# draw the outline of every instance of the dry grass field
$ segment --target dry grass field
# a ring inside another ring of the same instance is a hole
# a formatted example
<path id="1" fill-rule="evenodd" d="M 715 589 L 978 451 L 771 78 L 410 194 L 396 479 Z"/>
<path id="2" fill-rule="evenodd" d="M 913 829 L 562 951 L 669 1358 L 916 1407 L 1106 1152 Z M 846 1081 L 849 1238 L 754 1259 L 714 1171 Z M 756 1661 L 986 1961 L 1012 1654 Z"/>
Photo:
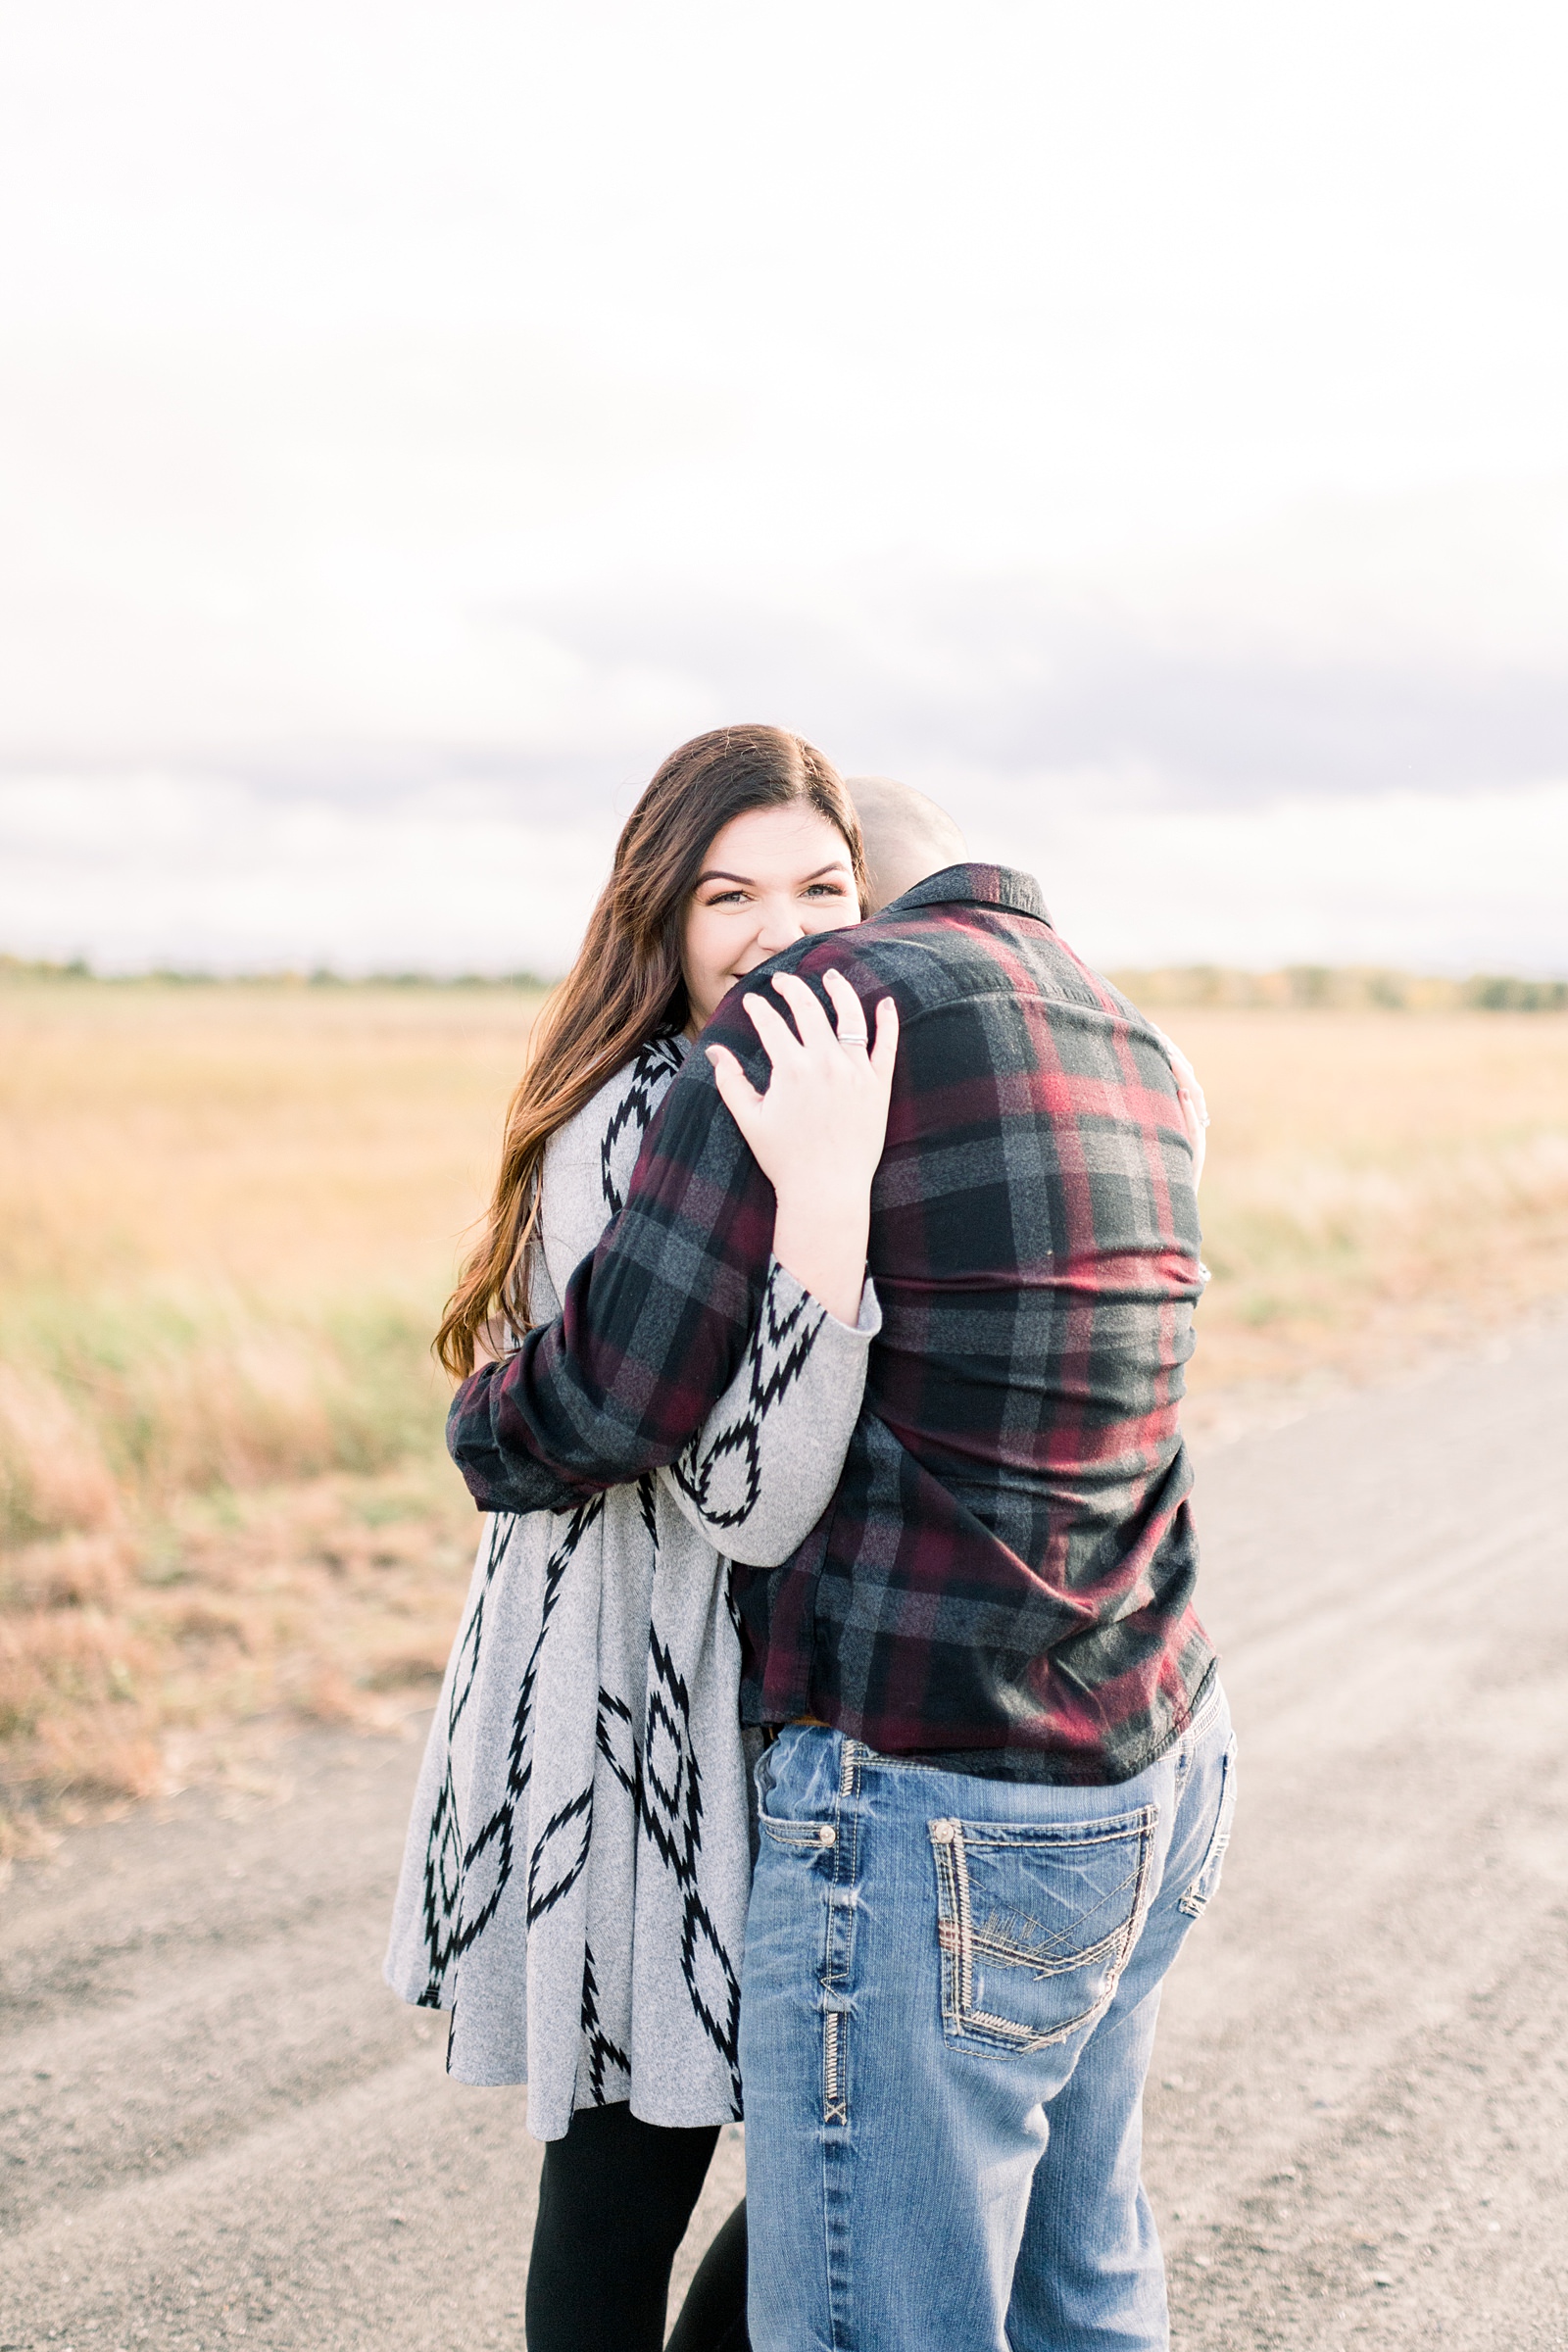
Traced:
<path id="1" fill-rule="evenodd" d="M 537 1001 L 514 989 L 122 984 L 9 978 L 0 993 L 0 1851 L 37 1839 L 51 1811 L 125 1801 L 199 1774 L 246 1775 L 275 1726 L 300 1717 L 386 1725 L 433 1689 L 465 1586 L 474 1516 L 439 1446 L 444 1389 L 426 1355 L 427 1335 L 492 1169 L 500 1117 Z M 1283 1385 L 1370 1377 L 1568 1290 L 1568 1018 L 1556 1013 L 1236 1008 L 1203 1004 L 1160 1010 L 1205 1079 L 1214 1119 L 1203 1207 L 1213 1284 L 1201 1310 L 1194 1417 L 1209 1419 Z"/>
<path id="2" fill-rule="evenodd" d="M 464 1229 L 479 1205 L 536 1001 L 514 990 L 12 983 L 0 991 L 0 1807 L 9 1788 L 13 1841 L 35 1804 L 146 1793 L 193 1772 L 246 1770 L 246 1726 L 295 1714 L 384 1724 L 439 1672 L 466 1577 L 474 1515 L 439 1448 L 445 1387 L 426 1350 Z"/>
<path id="3" fill-rule="evenodd" d="M 1201 1199 L 1206 1259 L 1214 1279 L 1199 1313 L 1199 1350 L 1190 1381 L 1197 1420 L 1247 1386 L 1379 1378 L 1435 1345 L 1458 1343 L 1568 1292 L 1568 1017 L 1560 1014 L 1169 1010 L 1156 1015 L 1192 1057 L 1205 1086 L 1212 1119 Z"/>

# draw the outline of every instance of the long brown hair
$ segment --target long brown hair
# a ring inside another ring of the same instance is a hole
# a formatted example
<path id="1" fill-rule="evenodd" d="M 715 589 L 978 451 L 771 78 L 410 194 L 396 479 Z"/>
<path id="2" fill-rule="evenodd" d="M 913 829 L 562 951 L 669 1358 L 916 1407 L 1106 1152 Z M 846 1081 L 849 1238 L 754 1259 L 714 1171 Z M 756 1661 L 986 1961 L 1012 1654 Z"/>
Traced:
<path id="1" fill-rule="evenodd" d="M 535 1024 L 524 1073 L 509 1104 L 501 1168 L 481 1238 L 468 1258 L 433 1344 L 440 1362 L 457 1379 L 471 1373 L 479 1332 L 499 1309 L 514 1329 L 526 1328 L 528 1260 L 539 1218 L 541 1166 L 548 1141 L 641 1045 L 681 1029 L 690 1015 L 681 954 L 686 907 L 710 842 L 733 818 L 750 811 L 805 802 L 838 829 L 849 849 L 862 906 L 868 892 L 859 825 L 842 780 L 824 757 L 800 738 L 766 725 L 720 728 L 693 739 L 669 755 L 640 798 L 620 835 L 610 879 L 596 905 L 578 958 Z"/>

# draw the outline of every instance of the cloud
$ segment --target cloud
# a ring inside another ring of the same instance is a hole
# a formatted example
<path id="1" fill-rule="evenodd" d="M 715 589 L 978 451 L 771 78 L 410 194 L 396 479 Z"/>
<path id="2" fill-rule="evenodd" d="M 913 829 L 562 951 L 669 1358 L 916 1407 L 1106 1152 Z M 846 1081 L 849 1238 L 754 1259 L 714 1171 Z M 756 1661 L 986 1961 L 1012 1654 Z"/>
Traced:
<path id="1" fill-rule="evenodd" d="M 584 700 L 626 707 L 625 680 L 637 670 L 697 723 L 769 716 L 808 734 L 844 766 L 905 773 L 932 790 L 944 784 L 985 807 L 1006 807 L 1020 789 L 1095 772 L 1110 795 L 1185 808 L 1262 805 L 1288 798 L 1500 789 L 1568 773 L 1568 662 L 1447 652 L 1281 643 L 1255 609 L 1249 644 L 1235 625 L 1173 628 L 1152 617 L 1067 596 L 1058 583 L 1025 575 L 910 578 L 880 566 L 882 577 L 821 578 L 790 599 L 669 587 L 521 603 L 509 617 L 555 645 L 584 682 Z"/>
<path id="2" fill-rule="evenodd" d="M 561 972 L 572 957 L 614 844 L 614 815 L 569 808 L 518 815 L 504 794 L 466 780 L 426 786 L 377 801 L 281 795 L 232 779 L 147 775 L 16 778 L 0 785 L 0 944 L 15 954 L 87 957 L 102 969 L 197 968 Z M 1372 801 L 1288 801 L 1261 808 L 1138 808 L 1108 801 L 1091 778 L 1058 780 L 1054 797 L 1026 792 L 968 824 L 973 853 L 1038 872 L 1063 934 L 1099 965 L 1221 961 L 1265 968 L 1286 961 L 1372 961 L 1442 970 L 1500 968 L 1568 973 L 1568 934 L 1559 877 L 1568 869 L 1568 784 L 1477 795 L 1386 795 Z"/>
<path id="3" fill-rule="evenodd" d="M 878 568 L 762 590 L 645 576 L 528 595 L 472 596 L 399 615 L 402 661 L 387 642 L 373 667 L 356 654 L 289 726 L 280 695 L 256 725 L 228 663 L 213 664 L 193 701 L 207 706 L 195 743 L 149 712 L 105 740 L 12 746 L 12 773 L 137 772 L 240 777 L 259 795 L 366 804 L 463 781 L 516 816 L 551 821 L 565 805 L 604 819 L 620 812 L 674 744 L 711 725 L 762 718 L 806 733 L 845 769 L 897 772 L 953 803 L 965 822 L 1090 790 L 1106 808 L 1261 808 L 1289 800 L 1507 791 L 1568 773 L 1568 665 L 1536 654 L 1452 651 L 1290 642 L 1259 604 L 1249 643 L 1235 625 L 1197 625 L 1068 594 L 1038 575 L 945 576 Z M 430 680 L 433 642 L 449 674 Z"/>
<path id="4" fill-rule="evenodd" d="M 1355 963 L 1456 973 L 1500 969 L 1568 976 L 1568 911 L 1561 881 L 1568 868 L 1568 782 L 1472 795 L 1391 794 L 1369 801 L 1290 801 L 1263 808 L 1101 813 L 1088 805 L 1033 828 L 1018 823 L 1005 838 L 1012 858 L 1040 874 L 1054 918 L 1074 944 L 1102 966 L 1209 961 L 1261 970 L 1296 962 Z M 996 855 L 999 836 L 987 833 L 974 845 Z"/>
<path id="5" fill-rule="evenodd" d="M 1050 863 L 1090 953 L 1563 960 L 1542 880 L 1562 849 L 1553 797 L 1568 769 L 1568 345 L 1553 302 L 1568 198 L 1557 156 L 1562 16 L 1538 3 L 1516 19 L 1333 0 L 1309 12 L 944 8 L 929 0 L 766 13 L 697 0 L 583 11 L 287 0 L 250 16 L 182 0 L 61 0 L 19 18 L 0 104 L 0 619 L 11 653 L 0 733 L 0 942 L 119 960 L 560 963 L 630 800 L 673 744 L 726 718 L 766 717 L 808 733 L 844 766 L 906 774 L 1003 854 Z"/>
<path id="6" fill-rule="evenodd" d="M 231 780 L 148 775 L 14 778 L 0 785 L 0 940 L 13 953 L 64 958 L 83 955 L 100 969 L 193 968 L 227 971 L 328 967 L 347 973 L 414 968 L 442 972 L 560 971 L 569 961 L 608 865 L 611 835 L 591 822 L 533 825 L 516 819 L 462 787 L 369 807 L 263 793 Z"/>

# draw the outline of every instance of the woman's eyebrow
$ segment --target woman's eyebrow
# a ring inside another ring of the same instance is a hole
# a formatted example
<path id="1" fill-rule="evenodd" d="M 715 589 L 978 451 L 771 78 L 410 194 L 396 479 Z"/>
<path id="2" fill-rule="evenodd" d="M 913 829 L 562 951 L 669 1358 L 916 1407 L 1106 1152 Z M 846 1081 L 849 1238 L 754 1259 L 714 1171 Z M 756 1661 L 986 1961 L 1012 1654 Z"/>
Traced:
<path id="1" fill-rule="evenodd" d="M 752 877 L 717 869 L 710 869 L 700 873 L 693 888 L 701 887 L 710 880 L 720 879 L 742 884 L 747 887 L 756 887 Z M 836 858 L 801 879 L 808 883 L 831 872 L 850 870 L 847 859 Z"/>

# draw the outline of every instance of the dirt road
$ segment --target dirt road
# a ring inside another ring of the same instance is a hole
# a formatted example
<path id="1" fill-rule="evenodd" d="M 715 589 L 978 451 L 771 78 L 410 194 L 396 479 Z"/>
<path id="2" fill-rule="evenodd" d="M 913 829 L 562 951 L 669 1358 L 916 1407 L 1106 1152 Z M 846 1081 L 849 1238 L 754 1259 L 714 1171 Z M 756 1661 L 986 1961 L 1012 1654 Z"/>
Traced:
<path id="1" fill-rule="evenodd" d="M 1177 2343 L 1186 2352 L 1250 2352 L 1260 2346 L 1544 2352 L 1568 2345 L 1568 1334 L 1560 1322 L 1405 1387 L 1344 1400 L 1200 1457 L 1205 1617 L 1221 1644 L 1244 1754 L 1243 1808 L 1223 1896 L 1172 1978 L 1150 2109 L 1149 2176 L 1167 2240 Z M 440 2022 L 403 2010 L 379 1988 L 378 1964 L 416 1745 L 319 1740 L 291 1747 L 270 1789 L 199 1795 L 71 1837 L 49 1862 L 19 1867 L 0 1896 L 0 2348 L 212 2350 L 245 2334 L 280 2352 L 451 2352 L 519 2341 L 536 2157 L 514 2094 L 457 2089 L 443 2078 Z M 724 2142 L 688 2258 L 738 2190 L 740 2133 Z"/>

